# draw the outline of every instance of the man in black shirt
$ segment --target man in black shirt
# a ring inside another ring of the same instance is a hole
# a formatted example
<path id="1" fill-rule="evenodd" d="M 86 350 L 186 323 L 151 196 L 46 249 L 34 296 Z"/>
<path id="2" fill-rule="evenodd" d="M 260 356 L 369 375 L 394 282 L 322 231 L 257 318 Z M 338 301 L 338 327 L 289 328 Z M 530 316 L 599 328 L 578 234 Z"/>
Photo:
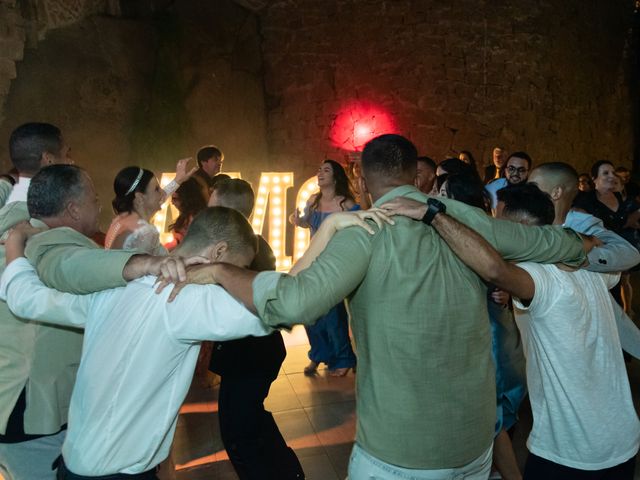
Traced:
<path id="1" fill-rule="evenodd" d="M 215 342 L 209 369 L 221 377 L 218 405 L 218 411 L 222 441 L 240 480 L 284 480 L 305 478 L 302 468 L 293 450 L 287 446 L 270 412 L 264 410 L 264 402 L 286 356 L 286 352 L 281 333 L 277 331 L 265 337 L 248 337 L 234 341 Z M 251 214 L 254 203 L 254 193 L 249 183 L 239 179 L 223 179 L 214 185 L 208 206 L 224 206 L 238 210 L 248 219 Z M 259 236 L 258 252 L 249 269 L 256 271 L 275 270 L 275 255 L 265 239 Z"/>

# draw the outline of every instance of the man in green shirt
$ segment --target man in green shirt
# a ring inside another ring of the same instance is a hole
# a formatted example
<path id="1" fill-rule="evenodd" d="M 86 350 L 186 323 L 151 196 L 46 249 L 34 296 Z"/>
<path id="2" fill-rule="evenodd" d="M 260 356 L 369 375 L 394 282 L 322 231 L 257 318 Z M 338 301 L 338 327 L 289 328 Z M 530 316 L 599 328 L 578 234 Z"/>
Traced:
<path id="1" fill-rule="evenodd" d="M 357 379 L 357 435 L 349 469 L 349 479 L 380 478 L 448 478 L 457 473 L 473 479 L 488 478 L 495 417 L 495 384 L 486 301 L 486 285 L 459 260 L 431 227 L 404 217 L 396 217 L 394 225 L 384 227 L 372 235 L 362 229 L 348 228 L 335 234 L 324 250 L 310 266 L 293 277 L 272 272 L 256 273 L 220 264 L 207 267 L 213 279 L 258 313 L 265 323 L 274 326 L 289 326 L 299 323 L 311 324 L 342 298 L 348 297 L 359 364 Z M 443 199 L 449 214 L 476 229 L 507 259 L 581 264 L 585 258 L 583 243 L 574 232 L 555 227 L 529 227 L 493 219 L 479 210 L 451 200 Z M 397 135 L 382 135 L 365 145 L 362 157 L 363 185 L 377 207 L 401 195 L 425 202 L 429 198 L 411 185 L 416 172 L 417 149 L 406 139 Z"/>

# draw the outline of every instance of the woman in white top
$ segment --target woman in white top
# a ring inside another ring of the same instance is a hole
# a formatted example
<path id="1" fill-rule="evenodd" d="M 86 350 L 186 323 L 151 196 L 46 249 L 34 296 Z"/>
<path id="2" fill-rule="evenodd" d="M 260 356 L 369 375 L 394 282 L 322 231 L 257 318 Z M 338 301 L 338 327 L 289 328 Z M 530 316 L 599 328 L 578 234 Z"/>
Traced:
<path id="1" fill-rule="evenodd" d="M 158 230 L 150 222 L 151 218 L 160 208 L 166 197 L 171 195 L 196 169 L 187 172 L 187 164 L 190 159 L 181 159 L 176 166 L 176 178 L 162 190 L 153 172 L 136 166 L 124 168 L 118 173 L 114 181 L 114 191 L 116 196 L 112 202 L 113 207 L 117 215 L 112 222 L 106 235 L 105 242 L 105 249 L 134 249 L 156 255 L 163 255 L 168 252 L 160 243 Z"/>

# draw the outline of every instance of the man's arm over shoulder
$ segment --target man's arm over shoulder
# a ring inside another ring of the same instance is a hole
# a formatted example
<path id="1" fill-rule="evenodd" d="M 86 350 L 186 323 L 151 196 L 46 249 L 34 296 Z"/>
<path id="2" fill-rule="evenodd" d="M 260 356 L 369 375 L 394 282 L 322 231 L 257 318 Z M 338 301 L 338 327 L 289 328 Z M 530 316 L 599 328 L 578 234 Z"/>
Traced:
<path id="1" fill-rule="evenodd" d="M 300 323 L 312 324 L 334 306 L 354 291 L 366 276 L 371 255 L 376 254 L 373 250 L 376 237 L 382 232 L 372 235 L 358 227 L 350 227 L 335 234 L 325 249 L 309 267 L 293 276 L 285 275 L 272 272 L 263 272 L 253 280 L 253 300 L 259 315 L 266 324 L 274 326 L 289 326 Z"/>
<path id="2" fill-rule="evenodd" d="M 137 252 L 114 250 L 102 250 L 90 240 L 78 232 L 67 228 L 57 228 L 43 232 L 29 240 L 25 253 L 30 262 L 34 264 L 41 279 L 48 286 L 62 291 L 79 294 L 85 294 L 126 285 L 126 280 L 123 276 L 124 269 L 131 258 Z"/>
<path id="3" fill-rule="evenodd" d="M 20 318 L 67 326 L 84 327 L 93 297 L 89 295 L 77 295 L 65 293 L 46 287 L 38 277 L 34 268 L 25 258 L 20 257 L 9 264 L 3 273 L 0 285 L 0 298 L 6 301 L 11 311 Z"/>
<path id="4" fill-rule="evenodd" d="M 584 251 L 582 239 L 573 231 L 554 226 L 532 227 L 503 220 L 494 219 L 482 210 L 451 199 L 439 198 L 441 202 L 445 204 L 447 213 L 458 221 L 474 230 L 481 236 L 506 259 L 517 261 L 533 261 L 543 263 L 553 263 L 562 262 L 572 266 L 579 266 L 583 264 L 586 258 Z M 426 196 L 420 197 L 412 193 L 405 198 L 397 198 L 381 206 L 394 214 L 401 214 L 417 220 L 421 219 L 427 211 Z"/>
<path id="5" fill-rule="evenodd" d="M 587 213 L 571 211 L 566 217 L 565 225 L 580 233 L 586 234 L 598 237 L 604 244 L 591 250 L 588 255 L 589 263 L 588 270 L 604 273 L 625 271 L 640 263 L 640 252 L 629 242 L 614 232 L 605 228 L 602 221 L 592 215 Z"/>
<path id="6" fill-rule="evenodd" d="M 480 234 L 448 215 L 440 213 L 433 218 L 432 225 L 457 256 L 470 268 L 487 281 L 523 300 L 529 300 L 533 298 L 535 291 L 535 285 L 530 275 L 524 270 L 504 260 L 501 256 Z"/>
<path id="7" fill-rule="evenodd" d="M 484 238 L 507 260 L 520 261 L 530 261 L 540 263 L 554 263 L 561 262 L 574 267 L 582 265 L 586 258 L 581 238 L 571 230 L 556 226 L 528 226 L 505 220 L 495 219 L 486 214 L 480 209 L 472 207 L 450 199 L 440 199 L 447 206 L 447 214 L 476 231 Z"/>

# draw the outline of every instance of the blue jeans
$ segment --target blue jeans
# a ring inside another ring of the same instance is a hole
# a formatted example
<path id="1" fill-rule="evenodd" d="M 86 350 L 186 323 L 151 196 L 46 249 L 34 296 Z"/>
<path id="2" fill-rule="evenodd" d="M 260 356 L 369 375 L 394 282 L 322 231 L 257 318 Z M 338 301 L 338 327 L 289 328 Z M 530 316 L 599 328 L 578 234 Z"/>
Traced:
<path id="1" fill-rule="evenodd" d="M 386 463 L 366 452 L 356 443 L 353 448 L 349 464 L 348 480 L 485 480 L 489 477 L 492 460 L 492 445 L 476 459 L 468 464 L 461 467 L 450 469 L 425 470 L 404 468 Z"/>

